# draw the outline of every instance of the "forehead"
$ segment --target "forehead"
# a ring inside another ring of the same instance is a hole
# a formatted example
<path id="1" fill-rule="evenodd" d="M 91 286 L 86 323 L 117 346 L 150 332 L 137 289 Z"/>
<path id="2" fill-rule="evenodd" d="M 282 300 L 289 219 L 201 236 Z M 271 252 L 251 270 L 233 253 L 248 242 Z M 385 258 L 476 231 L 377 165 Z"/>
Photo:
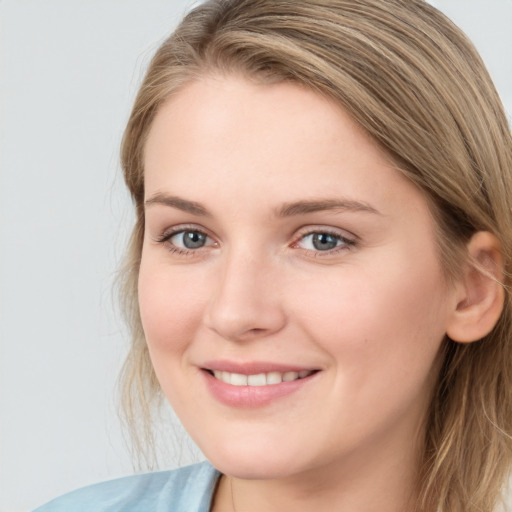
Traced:
<path id="1" fill-rule="evenodd" d="M 173 144 L 173 140 L 180 139 L 193 132 L 195 143 L 200 143 L 205 147 L 209 145 L 216 146 L 229 133 L 233 146 L 238 142 L 252 142 L 261 146 L 265 144 L 270 148 L 277 139 L 288 139 L 291 145 L 303 139 L 313 144 L 345 141 L 347 147 L 352 146 L 357 139 L 366 142 L 366 152 L 385 154 L 373 140 L 337 103 L 295 82 L 259 83 L 240 75 L 206 75 L 185 85 L 164 102 L 158 111 L 151 127 L 146 152 L 151 153 L 152 142 L 162 141 L 161 135 L 165 136 L 165 144 Z"/>
<path id="2" fill-rule="evenodd" d="M 145 181 L 146 197 L 157 192 L 192 194 L 197 201 L 211 201 L 212 195 L 220 200 L 236 197 L 242 202 L 258 200 L 262 206 L 267 199 L 292 200 L 336 194 L 347 196 L 364 195 L 379 203 L 392 202 L 399 188 L 415 194 L 416 201 L 421 194 L 394 167 L 390 157 L 338 104 L 295 83 L 259 84 L 238 76 L 206 76 L 185 86 L 162 105 L 153 122 L 145 149 Z"/>

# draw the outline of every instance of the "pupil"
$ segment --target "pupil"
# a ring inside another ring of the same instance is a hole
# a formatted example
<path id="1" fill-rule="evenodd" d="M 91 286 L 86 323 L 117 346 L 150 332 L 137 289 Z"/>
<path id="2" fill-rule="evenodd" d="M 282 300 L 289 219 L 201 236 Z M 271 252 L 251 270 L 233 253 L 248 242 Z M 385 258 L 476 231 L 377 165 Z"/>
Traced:
<path id="1" fill-rule="evenodd" d="M 193 249 L 202 247 L 205 242 L 205 235 L 197 232 L 185 232 L 183 239 L 184 246 L 189 249 Z"/>
<path id="2" fill-rule="evenodd" d="M 331 235 L 323 233 L 313 235 L 313 246 L 318 250 L 329 250 L 335 248 L 337 245 L 337 238 Z"/>

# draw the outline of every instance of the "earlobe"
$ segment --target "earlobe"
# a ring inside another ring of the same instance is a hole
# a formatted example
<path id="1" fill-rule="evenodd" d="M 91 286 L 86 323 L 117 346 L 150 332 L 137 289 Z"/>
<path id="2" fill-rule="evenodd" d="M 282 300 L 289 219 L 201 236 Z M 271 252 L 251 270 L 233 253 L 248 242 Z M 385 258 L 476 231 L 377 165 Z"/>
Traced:
<path id="1" fill-rule="evenodd" d="M 502 283 L 503 275 L 503 261 L 500 241 L 492 233 L 481 231 L 473 235 L 467 246 L 468 260 L 457 287 L 459 294 L 457 298 L 455 307 L 450 316 L 447 328 L 447 334 L 453 341 L 467 343 L 479 340 L 488 334 L 495 326 L 501 314 L 504 304 L 504 292 Z"/>

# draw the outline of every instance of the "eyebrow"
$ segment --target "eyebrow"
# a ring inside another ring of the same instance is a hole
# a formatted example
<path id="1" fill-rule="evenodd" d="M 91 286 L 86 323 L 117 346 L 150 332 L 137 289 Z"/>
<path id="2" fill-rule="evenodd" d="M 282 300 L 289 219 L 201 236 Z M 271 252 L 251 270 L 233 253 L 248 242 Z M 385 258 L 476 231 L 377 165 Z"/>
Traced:
<path id="1" fill-rule="evenodd" d="M 322 211 L 341 211 L 364 212 L 381 215 L 379 211 L 367 203 L 348 199 L 322 199 L 320 200 L 303 200 L 294 202 L 286 203 L 275 211 L 276 216 L 281 218 L 307 214 Z M 175 208 L 198 216 L 211 217 L 211 215 L 205 207 L 199 203 L 181 198 L 176 196 L 169 196 L 161 193 L 157 193 L 145 201 L 146 206 L 157 204 Z"/>
<path id="2" fill-rule="evenodd" d="M 277 210 L 277 217 L 286 217 L 311 213 L 322 211 L 330 211 L 332 210 L 360 212 L 366 212 L 381 215 L 381 213 L 373 207 L 367 203 L 348 199 L 324 199 L 320 200 L 309 200 L 286 203 Z"/>
<path id="3" fill-rule="evenodd" d="M 158 193 L 145 201 L 145 205 L 149 206 L 154 204 L 158 204 L 175 208 L 198 216 L 210 217 L 211 215 L 206 208 L 199 203 L 191 201 L 175 196 L 170 196 Z"/>

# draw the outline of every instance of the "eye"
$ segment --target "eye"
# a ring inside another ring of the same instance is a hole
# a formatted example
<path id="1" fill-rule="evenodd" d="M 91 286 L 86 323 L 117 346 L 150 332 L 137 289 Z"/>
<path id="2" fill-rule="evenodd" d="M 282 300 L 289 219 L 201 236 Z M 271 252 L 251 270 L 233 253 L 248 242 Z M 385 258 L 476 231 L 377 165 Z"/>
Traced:
<path id="1" fill-rule="evenodd" d="M 215 241 L 202 231 L 197 229 L 186 229 L 182 228 L 177 228 L 171 232 L 167 232 L 157 239 L 156 241 L 165 245 L 168 250 L 180 254 L 191 254 L 203 248 L 216 245 Z"/>
<path id="2" fill-rule="evenodd" d="M 168 241 L 178 248 L 187 249 L 191 250 L 198 249 L 204 247 L 207 243 L 208 239 L 207 235 L 199 231 L 185 230 L 174 234 L 168 238 Z"/>
<path id="3" fill-rule="evenodd" d="M 355 241 L 347 238 L 338 233 L 333 233 L 326 231 L 314 231 L 303 235 L 293 246 L 310 251 L 321 252 L 338 252 L 336 251 L 346 249 L 355 244 Z"/>

